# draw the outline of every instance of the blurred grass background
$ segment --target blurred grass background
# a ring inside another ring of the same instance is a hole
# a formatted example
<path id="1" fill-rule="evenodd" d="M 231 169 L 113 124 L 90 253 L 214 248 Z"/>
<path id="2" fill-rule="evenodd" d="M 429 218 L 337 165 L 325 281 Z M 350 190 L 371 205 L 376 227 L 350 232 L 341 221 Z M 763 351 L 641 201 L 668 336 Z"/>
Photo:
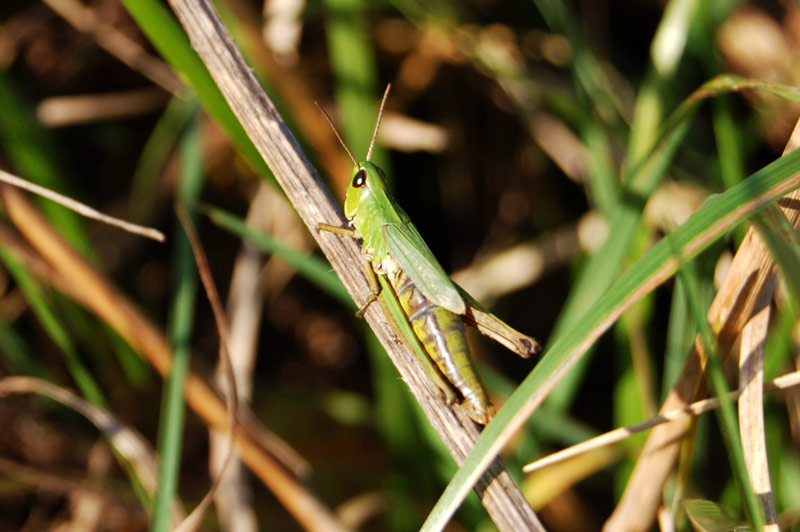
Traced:
<path id="1" fill-rule="evenodd" d="M 190 365 L 211 378 L 217 363 L 218 337 L 205 298 L 198 295 L 192 262 L 173 213 L 176 201 L 193 211 L 231 322 L 249 321 L 240 386 L 260 421 L 299 453 L 312 468 L 305 482 L 354 529 L 411 530 L 417 528 L 456 468 L 366 326 L 354 318 L 332 273 L 320 268 L 310 240 L 163 5 L 150 0 L 10 1 L 0 7 L 0 167 L 115 215 L 161 228 L 172 237 L 162 246 L 77 217 L 42 200 L 41 209 L 70 243 L 170 335 L 176 368 L 167 383 L 107 326 L 4 251 L 0 304 L 0 373 L 35 376 L 71 389 L 145 435 L 162 459 L 160 494 L 154 502 L 115 464 L 96 429 L 65 408 L 27 396 L 0 401 L 1 530 L 77 530 L 88 485 L 101 494 L 91 530 L 165 530 L 173 492 L 190 509 L 209 488 L 209 438 L 206 426 L 181 404 L 182 369 Z M 356 157 L 364 157 L 385 83 L 393 83 L 375 157 L 388 173 L 394 192 L 444 266 L 470 292 L 511 325 L 547 343 L 575 324 L 607 286 L 660 237 L 681 223 L 708 195 L 728 188 L 781 154 L 798 114 L 797 103 L 756 92 L 716 97 L 686 126 L 653 171 L 641 166 L 670 113 L 700 84 L 723 72 L 796 86 L 799 10 L 789 2 L 591 2 L 517 1 L 445 2 L 326 0 L 322 2 L 219 0 L 216 6 L 269 94 L 337 199 L 342 198 L 351 167 L 313 103 L 316 99 L 334 116 Z M 668 283 L 633 307 L 551 397 L 503 458 L 513 472 L 529 460 L 604 431 L 653 416 L 680 369 L 695 331 L 681 283 Z M 599 530 L 621 493 L 644 439 L 636 437 L 570 466 L 542 497 L 529 481 L 522 484 L 549 530 Z M 785 523 L 796 522 L 800 499 L 796 397 L 789 393 L 766 399 L 766 425 L 776 503 Z M 688 496 L 711 499 L 737 514 L 742 509 L 717 426 L 700 419 L 682 491 Z M 534 365 L 474 334 L 474 358 L 498 404 Z M 769 378 L 793 367 L 795 308 L 779 305 L 765 359 Z M 262 530 L 300 529 L 272 494 L 245 473 L 239 485 L 251 488 L 253 515 Z M 744 232 L 738 227 L 723 244 L 715 245 L 695 261 L 699 297 L 710 302 L 715 278 Z M 492 530 L 474 495 L 457 515 L 451 530 Z M 210 512 L 203 527 L 214 531 L 229 519 L 223 510 Z M 244 220 L 270 237 L 251 238 L 240 225 Z M 690 526 L 678 511 L 678 529 Z M 4 218 L 1 234 L 14 231 Z"/>

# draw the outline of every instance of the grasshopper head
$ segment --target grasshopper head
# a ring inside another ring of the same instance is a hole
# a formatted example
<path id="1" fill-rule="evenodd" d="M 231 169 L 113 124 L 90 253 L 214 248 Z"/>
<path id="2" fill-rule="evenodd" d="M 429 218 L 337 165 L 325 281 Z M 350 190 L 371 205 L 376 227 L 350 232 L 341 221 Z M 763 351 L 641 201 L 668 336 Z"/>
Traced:
<path id="1" fill-rule="evenodd" d="M 384 192 L 386 189 L 386 181 L 385 175 L 382 169 L 376 165 L 368 161 L 360 162 L 355 168 L 352 179 L 346 193 L 344 210 L 345 214 L 348 219 L 353 219 L 360 205 L 375 193 Z"/>

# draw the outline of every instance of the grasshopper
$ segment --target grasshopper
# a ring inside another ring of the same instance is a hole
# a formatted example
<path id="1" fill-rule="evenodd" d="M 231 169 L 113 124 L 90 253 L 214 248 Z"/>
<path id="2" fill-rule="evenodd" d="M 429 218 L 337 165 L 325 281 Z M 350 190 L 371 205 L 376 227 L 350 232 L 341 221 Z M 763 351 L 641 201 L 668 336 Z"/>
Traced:
<path id="1" fill-rule="evenodd" d="M 422 361 L 430 377 L 448 404 L 458 403 L 472 420 L 483 425 L 488 423 L 494 412 L 492 405 L 471 361 L 465 330 L 465 321 L 523 357 L 538 353 L 542 347 L 535 340 L 516 331 L 483 309 L 448 277 L 408 216 L 393 198 L 387 187 L 384 171 L 370 161 L 386 101 L 391 85 L 388 85 L 382 99 L 373 135 L 365 161 L 358 162 L 343 140 L 330 117 L 319 107 L 354 164 L 353 175 L 345 197 L 344 213 L 349 223 L 347 228 L 323 223 L 317 225 L 316 230 L 349 236 L 358 239 L 372 294 L 355 315 L 360 316 L 386 287 L 401 305 L 404 319 L 410 323 L 414 338 L 408 341 L 418 341 L 429 360 Z"/>

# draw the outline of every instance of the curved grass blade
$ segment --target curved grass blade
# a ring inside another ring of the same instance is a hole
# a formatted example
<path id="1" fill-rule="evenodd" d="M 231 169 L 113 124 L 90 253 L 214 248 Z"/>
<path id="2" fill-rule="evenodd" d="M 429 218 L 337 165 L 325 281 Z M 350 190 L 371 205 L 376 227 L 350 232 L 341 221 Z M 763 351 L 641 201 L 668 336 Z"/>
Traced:
<path id="1" fill-rule="evenodd" d="M 678 249 L 684 258 L 691 258 L 732 227 L 800 185 L 800 149 L 775 161 L 732 189 L 709 198 L 700 209 L 672 234 L 669 242 L 662 240 L 615 282 L 575 326 L 560 337 L 556 341 L 483 432 L 472 451 L 450 483 L 432 511 L 422 529 L 426 531 L 441 530 L 489 463 L 543 400 L 555 385 L 593 344 L 629 306 L 672 275 L 677 265 L 672 249 Z"/>

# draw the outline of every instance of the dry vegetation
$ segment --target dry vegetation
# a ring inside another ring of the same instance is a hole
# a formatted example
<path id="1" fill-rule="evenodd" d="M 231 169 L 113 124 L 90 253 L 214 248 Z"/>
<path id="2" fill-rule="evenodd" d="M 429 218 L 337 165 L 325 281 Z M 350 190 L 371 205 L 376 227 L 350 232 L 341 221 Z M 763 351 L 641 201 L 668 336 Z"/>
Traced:
<path id="1" fill-rule="evenodd" d="M 113 215 L 164 231 L 168 241 L 160 244 L 77 215 L 6 185 L 0 185 L 0 371 L 0 531 L 171 531 L 207 496 L 227 463 L 214 503 L 194 514 L 200 530 L 416 530 L 449 483 L 454 494 L 477 463 L 492 464 L 448 526 L 448 530 L 706 530 L 748 522 L 785 530 L 800 520 L 800 420 L 796 390 L 800 260 L 796 163 L 789 153 L 797 144 L 800 11 L 790 2 L 549 2 L 386 2 L 217 0 L 223 27 L 202 1 L 112 0 L 10 0 L 0 7 L 0 168 Z M 341 223 L 338 205 L 351 174 L 350 162 L 313 103 L 317 101 L 334 116 L 356 156 L 363 157 L 372 131 L 378 98 L 389 81 L 393 86 L 374 159 L 387 169 L 396 196 L 453 278 L 494 312 L 546 345 L 543 362 L 520 360 L 478 334 L 471 336 L 476 361 L 497 407 L 507 404 L 479 441 L 480 428 L 442 403 L 377 305 L 359 322 L 352 312 L 368 291 L 355 242 L 307 231 L 318 222 Z M 618 427 L 648 420 L 659 413 L 672 420 L 641 435 L 607 441 L 557 463 L 550 454 Z M 726 390 L 741 392 L 718 417 L 684 415 L 689 404 Z M 738 182 L 774 178 L 775 184 L 734 197 Z M 550 463 L 523 473 L 524 464 L 550 455 Z M 704 218 L 717 199 L 729 212 Z M 215 317 L 213 278 L 224 301 Z M 197 226 L 194 251 L 184 235 Z M 186 210 L 194 220 L 180 225 L 177 213 Z M 455 475 L 477 439 L 479 449 Z M 753 212 L 789 192 L 774 208 Z"/>

